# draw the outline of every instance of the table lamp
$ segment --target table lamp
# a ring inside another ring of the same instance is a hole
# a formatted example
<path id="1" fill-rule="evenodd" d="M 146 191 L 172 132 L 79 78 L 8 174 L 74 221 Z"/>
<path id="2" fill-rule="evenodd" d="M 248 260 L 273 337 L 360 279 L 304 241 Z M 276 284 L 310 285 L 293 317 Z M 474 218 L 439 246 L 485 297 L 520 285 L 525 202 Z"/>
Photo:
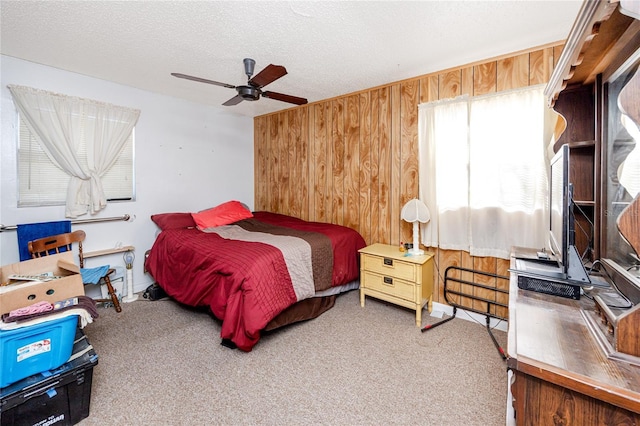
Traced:
<path id="1" fill-rule="evenodd" d="M 138 297 L 133 290 L 133 262 L 135 258 L 133 251 L 126 251 L 123 255 L 124 260 L 126 268 L 127 292 L 127 296 L 121 300 L 126 303 L 136 301 Z"/>
<path id="2" fill-rule="evenodd" d="M 401 211 L 401 216 L 402 220 L 413 224 L 413 247 L 408 250 L 409 255 L 421 255 L 425 252 L 419 248 L 419 223 L 427 223 L 430 219 L 430 214 L 426 205 L 421 201 L 417 199 L 412 199 L 404 205 Z"/>

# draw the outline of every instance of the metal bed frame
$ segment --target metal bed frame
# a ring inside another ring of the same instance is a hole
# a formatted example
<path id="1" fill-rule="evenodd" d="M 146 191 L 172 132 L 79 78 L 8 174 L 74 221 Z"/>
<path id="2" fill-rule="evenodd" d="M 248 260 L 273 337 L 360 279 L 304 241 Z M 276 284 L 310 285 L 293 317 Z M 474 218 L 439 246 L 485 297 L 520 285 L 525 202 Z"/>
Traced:
<path id="1" fill-rule="evenodd" d="M 458 308 L 485 316 L 486 320 L 486 328 L 492 340 L 502 359 L 506 361 L 507 357 L 504 350 L 499 344 L 494 336 L 490 327 L 490 318 L 502 320 L 508 319 L 497 314 L 497 310 L 492 308 L 499 307 L 508 308 L 508 304 L 502 303 L 497 301 L 497 297 L 498 293 L 509 294 L 508 290 L 503 289 L 450 276 L 450 271 L 454 271 L 467 272 L 494 278 L 509 280 L 508 277 L 491 273 L 466 268 L 455 266 L 450 266 L 445 269 L 444 284 L 444 297 L 446 302 L 453 307 L 453 315 L 437 323 L 425 325 L 420 332 L 425 332 L 443 324 L 455 318 L 457 313 Z M 451 295 L 463 297 L 476 301 L 486 303 L 487 308 L 486 312 L 469 306 L 464 306 L 451 299 Z M 478 288 L 494 292 L 494 300 L 486 298 L 480 297 L 474 294 L 474 290 Z M 450 281 L 469 286 L 467 288 L 470 292 L 463 291 L 462 286 L 457 290 L 450 289 L 448 285 Z"/>

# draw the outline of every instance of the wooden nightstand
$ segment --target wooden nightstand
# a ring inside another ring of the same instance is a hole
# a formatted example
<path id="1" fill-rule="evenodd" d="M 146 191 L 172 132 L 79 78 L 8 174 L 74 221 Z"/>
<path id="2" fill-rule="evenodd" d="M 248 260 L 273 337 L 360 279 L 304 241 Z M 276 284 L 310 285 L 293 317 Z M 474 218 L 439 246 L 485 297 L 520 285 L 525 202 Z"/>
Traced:
<path id="1" fill-rule="evenodd" d="M 420 328 L 422 308 L 428 303 L 428 311 L 432 310 L 433 278 L 433 254 L 428 252 L 423 255 L 415 256 L 405 256 L 405 252 L 400 252 L 398 246 L 394 246 L 382 244 L 374 244 L 359 250 L 361 257 L 360 295 L 361 307 L 365 305 L 365 296 L 370 296 L 412 309 L 416 310 L 416 325 Z"/>

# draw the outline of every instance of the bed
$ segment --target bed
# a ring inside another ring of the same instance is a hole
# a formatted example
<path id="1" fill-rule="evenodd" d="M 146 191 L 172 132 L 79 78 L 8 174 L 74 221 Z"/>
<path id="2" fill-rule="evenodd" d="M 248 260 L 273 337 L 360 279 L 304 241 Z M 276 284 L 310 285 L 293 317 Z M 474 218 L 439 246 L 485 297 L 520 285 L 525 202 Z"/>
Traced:
<path id="1" fill-rule="evenodd" d="M 188 213 L 172 213 L 151 216 L 153 220 L 161 229 L 145 262 L 146 269 L 169 296 L 181 303 L 195 307 L 208 307 L 213 315 L 222 321 L 220 335 L 224 344 L 249 352 L 259 340 L 262 333 L 296 322 L 317 317 L 332 307 L 338 293 L 358 288 L 359 268 L 358 250 L 367 244 L 358 232 L 345 226 L 307 221 L 281 214 L 261 211 L 250 212 L 246 218 L 227 218 L 226 224 L 214 226 L 194 222 L 195 217 Z"/>

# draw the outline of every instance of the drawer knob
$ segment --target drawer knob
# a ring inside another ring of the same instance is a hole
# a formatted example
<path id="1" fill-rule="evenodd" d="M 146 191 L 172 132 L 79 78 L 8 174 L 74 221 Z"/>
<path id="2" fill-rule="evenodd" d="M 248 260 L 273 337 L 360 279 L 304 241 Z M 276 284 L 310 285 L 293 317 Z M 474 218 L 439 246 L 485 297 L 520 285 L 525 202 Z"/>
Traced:
<path id="1" fill-rule="evenodd" d="M 384 277 L 383 280 L 385 284 L 392 285 L 393 283 L 393 279 L 389 277 Z"/>
<path id="2" fill-rule="evenodd" d="M 385 258 L 383 259 L 384 265 L 390 266 L 393 266 L 393 259 L 389 258 Z"/>

